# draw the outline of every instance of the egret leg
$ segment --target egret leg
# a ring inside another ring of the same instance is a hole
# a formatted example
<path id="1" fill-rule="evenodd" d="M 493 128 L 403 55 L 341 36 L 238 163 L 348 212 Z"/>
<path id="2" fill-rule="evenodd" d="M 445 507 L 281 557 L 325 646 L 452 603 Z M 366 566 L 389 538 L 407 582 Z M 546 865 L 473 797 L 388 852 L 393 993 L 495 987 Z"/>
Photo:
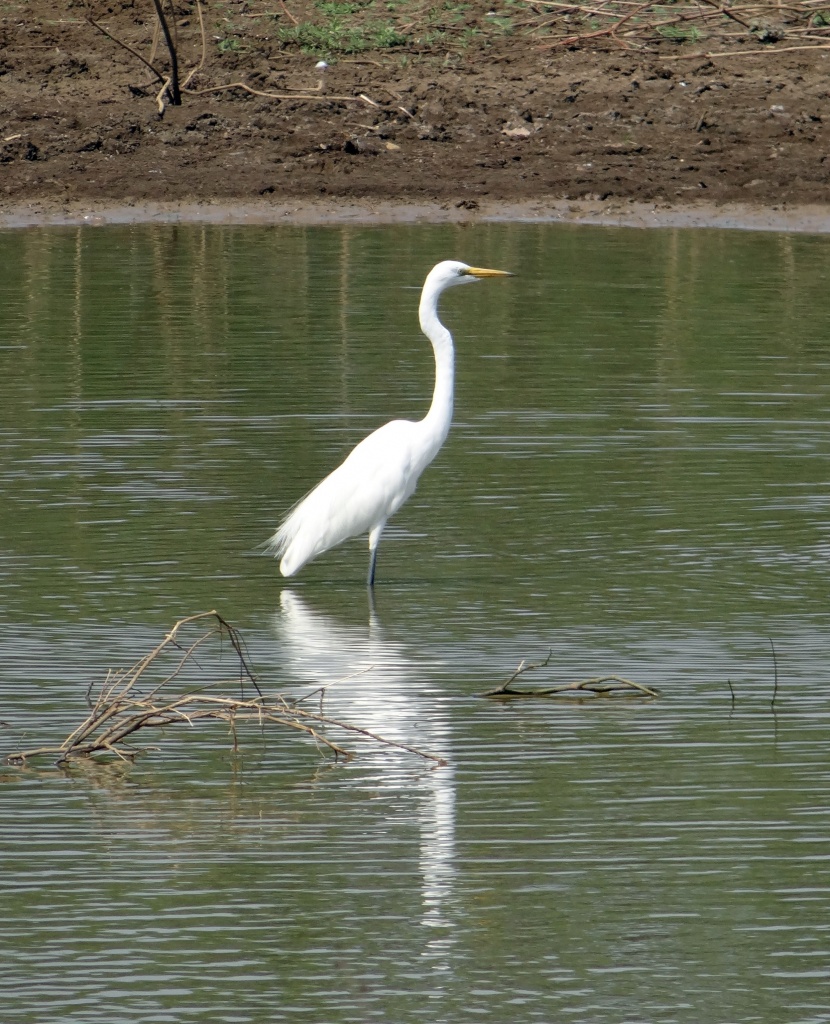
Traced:
<path id="1" fill-rule="evenodd" d="M 370 589 L 374 587 L 377 556 L 377 552 L 381 535 L 386 521 L 384 520 L 370 531 L 369 537 L 370 560 L 366 586 Z"/>

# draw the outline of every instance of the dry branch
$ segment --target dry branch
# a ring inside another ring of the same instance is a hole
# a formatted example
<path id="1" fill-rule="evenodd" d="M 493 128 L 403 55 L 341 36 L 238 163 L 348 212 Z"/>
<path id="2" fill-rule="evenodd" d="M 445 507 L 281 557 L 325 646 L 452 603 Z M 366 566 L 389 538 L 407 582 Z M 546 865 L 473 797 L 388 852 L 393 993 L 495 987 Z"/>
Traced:
<path id="1" fill-rule="evenodd" d="M 95 693 L 91 687 L 87 694 L 89 713 L 83 722 L 61 743 L 24 750 L 7 756 L 7 764 L 24 764 L 32 758 L 53 757 L 59 764 L 106 755 L 132 762 L 145 748 L 136 748 L 129 743 L 142 729 L 211 721 L 226 722 L 232 737 L 233 749 L 237 750 L 237 726 L 242 723 L 271 724 L 303 733 L 338 758 L 347 759 L 353 755 L 327 734 L 334 730 L 364 737 L 384 746 L 401 749 L 439 764 L 447 763 L 440 757 L 387 739 L 359 727 L 300 707 L 300 701 L 291 701 L 280 695 L 266 696 L 261 689 L 248 660 L 241 634 L 214 610 L 180 619 L 157 645 L 127 670 L 110 671 Z M 236 671 L 236 679 L 210 680 L 196 660 L 196 654 L 215 645 L 231 647 Z M 227 696 L 230 687 L 240 688 L 240 697 Z M 247 688 L 256 695 L 244 695 Z"/>
<path id="2" fill-rule="evenodd" d="M 491 698 L 508 698 L 547 697 L 563 695 L 585 695 L 592 698 L 601 697 L 630 697 L 653 698 L 659 696 L 658 691 L 616 675 L 599 676 L 550 686 L 530 689 L 513 687 L 514 681 L 525 673 L 547 667 L 552 659 L 552 651 L 543 662 L 529 663 L 523 661 L 509 678 L 497 688 L 484 692 L 479 696 Z"/>
<path id="3" fill-rule="evenodd" d="M 172 105 L 181 106 L 181 94 L 179 78 L 178 59 L 177 47 L 171 35 L 169 27 L 161 5 L 160 0 L 152 0 L 156 13 L 168 50 L 170 58 L 171 72 L 169 79 L 168 94 Z"/>

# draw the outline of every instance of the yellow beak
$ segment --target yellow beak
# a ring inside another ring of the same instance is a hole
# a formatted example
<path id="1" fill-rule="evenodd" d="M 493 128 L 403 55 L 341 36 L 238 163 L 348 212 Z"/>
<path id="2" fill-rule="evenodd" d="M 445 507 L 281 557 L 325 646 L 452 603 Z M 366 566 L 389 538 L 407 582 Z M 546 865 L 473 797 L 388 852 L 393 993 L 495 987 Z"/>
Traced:
<path id="1" fill-rule="evenodd" d="M 510 272 L 493 269 L 473 267 L 469 267 L 465 272 L 467 275 L 481 278 L 507 276 L 515 276 Z"/>

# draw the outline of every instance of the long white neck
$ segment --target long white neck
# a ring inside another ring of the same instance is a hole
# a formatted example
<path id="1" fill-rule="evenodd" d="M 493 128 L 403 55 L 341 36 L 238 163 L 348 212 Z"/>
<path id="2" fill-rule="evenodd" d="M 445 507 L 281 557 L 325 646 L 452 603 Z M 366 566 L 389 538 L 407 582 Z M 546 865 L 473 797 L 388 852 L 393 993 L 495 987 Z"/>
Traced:
<path id="1" fill-rule="evenodd" d="M 454 382 L 454 348 L 451 334 L 438 318 L 437 311 L 438 296 L 443 289 L 432 287 L 427 283 L 422 294 L 419 309 L 419 318 L 422 331 L 432 343 L 435 359 L 435 383 L 433 397 L 429 411 L 421 423 L 434 445 L 430 459 L 434 456 L 445 440 L 451 424 L 453 412 Z"/>

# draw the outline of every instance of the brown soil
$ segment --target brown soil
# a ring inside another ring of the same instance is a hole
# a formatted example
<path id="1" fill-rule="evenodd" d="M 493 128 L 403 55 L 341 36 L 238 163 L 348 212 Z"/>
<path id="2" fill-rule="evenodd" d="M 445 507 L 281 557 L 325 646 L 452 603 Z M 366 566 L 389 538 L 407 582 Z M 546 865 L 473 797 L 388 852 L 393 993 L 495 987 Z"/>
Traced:
<path id="1" fill-rule="evenodd" d="M 492 23 L 493 2 L 458 5 L 462 20 L 421 39 L 408 25 L 407 44 L 331 55 L 327 70 L 279 33 L 319 14 L 309 0 L 206 0 L 204 58 L 196 3 L 177 2 L 177 30 L 183 81 L 196 66 L 180 106 L 158 105 L 159 84 L 137 57 L 84 19 L 88 15 L 167 74 L 168 62 L 163 43 L 152 53 L 155 19 L 151 0 L 103 3 L 7 0 L 0 10 L 0 213 L 7 224 L 28 211 L 42 212 L 155 204 L 252 204 L 260 210 L 326 201 L 333 214 L 351 204 L 407 204 L 415 211 L 436 205 L 466 213 L 498 203 L 527 204 L 537 211 L 649 204 L 647 208 L 735 205 L 762 210 L 826 203 L 830 176 L 829 49 L 800 22 L 797 37 L 785 25 L 767 36 L 723 18 L 695 42 L 677 43 L 654 32 L 564 40 L 567 27 L 550 16 L 550 6 L 527 4 L 510 33 Z M 596 28 L 576 18 L 568 31 L 578 35 Z M 426 9 L 412 2 L 405 14 L 426 18 Z"/>

